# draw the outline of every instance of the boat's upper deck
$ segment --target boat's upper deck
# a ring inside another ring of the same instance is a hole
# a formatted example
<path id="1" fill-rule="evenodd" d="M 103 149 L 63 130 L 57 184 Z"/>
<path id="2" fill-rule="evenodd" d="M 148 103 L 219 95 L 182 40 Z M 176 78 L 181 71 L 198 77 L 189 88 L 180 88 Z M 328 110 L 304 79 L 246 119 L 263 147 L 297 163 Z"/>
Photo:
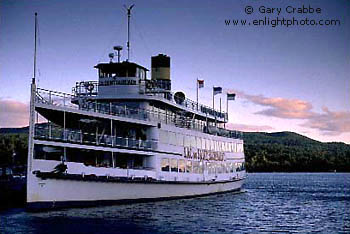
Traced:
<path id="1" fill-rule="evenodd" d="M 74 103 L 76 96 L 64 93 L 37 88 L 36 91 L 36 96 L 35 100 L 36 106 L 41 108 L 41 114 L 51 120 L 56 114 L 53 112 L 62 111 L 71 112 L 80 115 L 86 115 L 92 117 L 96 117 L 110 119 L 115 119 L 119 121 L 130 122 L 141 125 L 155 126 L 159 123 L 163 123 L 169 125 L 173 125 L 177 127 L 190 129 L 203 132 L 214 135 L 223 136 L 231 138 L 242 138 L 242 133 L 238 131 L 233 131 L 215 126 L 215 122 L 205 121 L 184 116 L 175 116 L 165 112 L 161 112 L 159 108 L 154 109 L 130 108 L 132 107 L 118 105 L 112 102 L 99 102 L 97 99 L 93 101 L 91 100 L 86 100 L 83 102 Z"/>
<path id="2" fill-rule="evenodd" d="M 147 88 L 149 87 L 148 83 L 152 83 L 152 80 L 146 80 L 139 83 L 133 81 L 129 78 L 123 78 L 110 83 L 116 91 L 120 89 L 124 88 L 123 92 L 115 93 L 111 95 L 106 95 L 103 91 L 106 85 L 103 83 L 96 81 L 87 81 L 77 82 L 75 87 L 72 88 L 73 98 L 73 102 L 77 102 L 79 99 L 84 98 L 93 101 L 97 100 L 101 101 L 105 100 L 110 101 L 136 100 L 153 101 L 161 102 L 176 109 L 200 115 L 205 118 L 215 119 L 219 122 L 228 122 L 228 116 L 226 112 L 217 110 L 203 104 L 198 103 L 188 98 L 177 97 L 177 94 L 170 91 L 165 91 L 159 88 Z M 134 93 L 127 93 L 124 86 L 133 84 L 138 86 L 138 92 Z M 101 88 L 102 86 L 102 90 L 100 93 Z"/>

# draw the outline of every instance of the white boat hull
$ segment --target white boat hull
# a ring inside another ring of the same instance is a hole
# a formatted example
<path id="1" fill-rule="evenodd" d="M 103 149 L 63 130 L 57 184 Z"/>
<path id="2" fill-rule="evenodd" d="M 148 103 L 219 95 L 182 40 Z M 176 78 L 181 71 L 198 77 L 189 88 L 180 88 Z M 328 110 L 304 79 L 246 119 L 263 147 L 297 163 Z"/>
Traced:
<path id="1" fill-rule="evenodd" d="M 243 183 L 243 179 L 231 181 L 199 183 L 175 182 L 139 181 L 135 182 L 131 181 L 117 182 L 86 181 L 63 179 L 42 179 L 35 176 L 31 175 L 29 190 L 27 194 L 27 204 L 29 209 L 43 209 L 65 207 L 93 205 L 130 202 L 146 201 L 151 200 L 162 200 L 180 198 L 193 197 L 232 191 L 239 191 Z"/>

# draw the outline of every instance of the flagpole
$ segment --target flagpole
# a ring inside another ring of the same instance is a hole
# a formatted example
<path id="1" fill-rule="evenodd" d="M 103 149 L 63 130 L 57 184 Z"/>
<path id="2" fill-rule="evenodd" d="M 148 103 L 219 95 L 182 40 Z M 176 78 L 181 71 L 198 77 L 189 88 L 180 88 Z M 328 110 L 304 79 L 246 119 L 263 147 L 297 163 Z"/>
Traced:
<path id="1" fill-rule="evenodd" d="M 221 105 L 221 96 L 220 98 L 220 117 L 222 112 Z"/>
<path id="2" fill-rule="evenodd" d="M 228 118 L 228 98 L 226 94 L 226 115 L 227 115 L 227 123 L 229 118 Z M 224 128 L 225 128 L 225 124 L 224 124 Z M 225 117 L 226 118 L 226 117 Z M 225 119 L 226 120 L 226 119 Z M 226 122 L 226 121 L 225 121 Z"/>
<path id="3" fill-rule="evenodd" d="M 215 108 L 214 99 L 214 95 L 215 97 L 214 92 L 214 85 L 213 88 L 213 111 L 215 118 L 215 128 L 217 124 L 216 121 L 216 116 L 215 109 L 214 106 Z"/>
<path id="4" fill-rule="evenodd" d="M 212 91 L 213 89 L 213 111 L 214 109 L 214 85 Z"/>
<path id="5" fill-rule="evenodd" d="M 197 110 L 198 112 L 198 108 L 199 94 L 199 90 L 198 77 L 196 82 L 197 84 L 196 83 L 197 87 Z"/>

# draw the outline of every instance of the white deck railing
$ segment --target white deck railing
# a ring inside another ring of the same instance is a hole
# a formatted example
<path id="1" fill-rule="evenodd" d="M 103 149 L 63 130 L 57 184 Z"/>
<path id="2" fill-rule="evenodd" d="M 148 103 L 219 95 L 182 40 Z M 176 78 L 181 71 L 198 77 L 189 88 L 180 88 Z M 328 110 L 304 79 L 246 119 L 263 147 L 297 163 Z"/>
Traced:
<path id="1" fill-rule="evenodd" d="M 129 138 L 117 137 L 104 134 L 98 134 L 88 133 L 80 131 L 75 131 L 58 127 L 56 126 L 48 125 L 44 127 L 40 126 L 35 126 L 35 138 L 40 139 L 48 140 L 65 142 L 70 143 L 82 144 L 99 146 L 116 147 L 122 147 L 134 149 L 155 150 L 157 146 L 157 141 L 141 140 Z"/>

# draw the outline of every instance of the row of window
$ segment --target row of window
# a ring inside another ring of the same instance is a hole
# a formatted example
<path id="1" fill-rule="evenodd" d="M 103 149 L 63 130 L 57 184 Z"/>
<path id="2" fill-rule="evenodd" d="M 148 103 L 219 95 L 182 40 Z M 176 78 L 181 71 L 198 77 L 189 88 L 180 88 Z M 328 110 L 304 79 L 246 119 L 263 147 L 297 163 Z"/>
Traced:
<path id="1" fill-rule="evenodd" d="M 161 143 L 181 146 L 188 147 L 194 147 L 199 149 L 215 151 L 222 152 L 243 152 L 243 143 L 226 142 L 218 141 L 206 138 L 187 135 L 182 134 L 169 131 L 165 131 L 161 130 L 160 132 L 159 130 L 159 139 Z"/>
<path id="2" fill-rule="evenodd" d="M 173 158 L 169 159 L 170 158 L 162 158 L 161 163 L 161 170 L 165 172 L 191 173 L 202 174 L 206 171 L 210 174 L 231 173 L 240 171 L 245 170 L 244 161 L 243 163 L 223 162 L 210 162 L 196 161 L 181 159 L 178 160 Z"/>

